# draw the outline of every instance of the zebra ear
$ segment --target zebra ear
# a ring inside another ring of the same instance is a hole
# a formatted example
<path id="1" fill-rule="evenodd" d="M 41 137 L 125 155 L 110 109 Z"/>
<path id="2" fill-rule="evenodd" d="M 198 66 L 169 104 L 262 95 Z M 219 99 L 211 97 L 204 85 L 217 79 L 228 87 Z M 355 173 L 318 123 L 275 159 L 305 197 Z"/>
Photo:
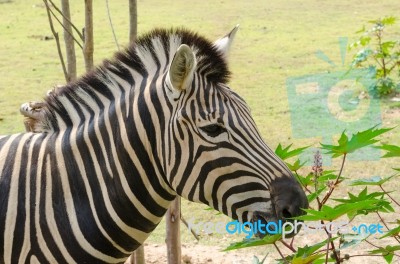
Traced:
<path id="1" fill-rule="evenodd" d="M 193 80 L 194 71 L 197 65 L 195 56 L 191 48 L 185 44 L 182 44 L 178 49 L 173 59 L 168 72 L 169 81 L 171 85 L 174 90 L 182 91 L 188 88 Z"/>
<path id="2" fill-rule="evenodd" d="M 225 59 L 227 59 L 230 48 L 231 45 L 235 36 L 235 35 L 239 28 L 239 24 L 235 26 L 232 31 L 223 37 L 214 42 L 214 46 L 222 53 Z"/>

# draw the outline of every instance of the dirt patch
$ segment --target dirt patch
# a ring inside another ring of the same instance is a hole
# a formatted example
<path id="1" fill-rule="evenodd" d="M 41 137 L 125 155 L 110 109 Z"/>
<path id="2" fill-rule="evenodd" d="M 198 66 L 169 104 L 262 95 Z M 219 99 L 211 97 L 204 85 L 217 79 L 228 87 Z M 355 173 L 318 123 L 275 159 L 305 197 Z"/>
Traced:
<path id="1" fill-rule="evenodd" d="M 220 247 L 215 246 L 193 245 L 182 245 L 182 264 L 245 264 L 252 263 L 254 255 L 250 253 L 238 251 L 222 252 Z M 167 263 L 167 250 L 165 245 L 157 244 L 145 244 L 145 264 L 163 264 Z M 266 259 L 265 263 L 274 263 L 274 259 Z"/>

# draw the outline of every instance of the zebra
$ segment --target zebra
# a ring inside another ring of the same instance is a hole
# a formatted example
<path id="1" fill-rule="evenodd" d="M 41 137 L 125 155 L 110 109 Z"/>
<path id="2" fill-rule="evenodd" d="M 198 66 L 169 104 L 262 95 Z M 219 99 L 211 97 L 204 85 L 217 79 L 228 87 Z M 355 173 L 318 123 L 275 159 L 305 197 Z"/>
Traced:
<path id="1" fill-rule="evenodd" d="M 178 195 L 191 201 L 205 204 L 240 222 L 253 221 L 271 222 L 303 214 L 302 208 L 308 208 L 307 197 L 287 166 L 263 141 L 245 101 L 227 85 L 230 77 L 227 60 L 230 46 L 239 27 L 235 27 L 231 32 L 214 42 L 184 28 L 166 29 L 155 29 L 139 38 L 122 52 L 117 52 L 113 59 L 105 60 L 100 66 L 74 81 L 52 91 L 45 97 L 40 114 L 36 113 L 35 133 L 19 133 L 0 137 L 0 263 L 122 263 L 141 245 L 160 222 L 170 204 Z"/>

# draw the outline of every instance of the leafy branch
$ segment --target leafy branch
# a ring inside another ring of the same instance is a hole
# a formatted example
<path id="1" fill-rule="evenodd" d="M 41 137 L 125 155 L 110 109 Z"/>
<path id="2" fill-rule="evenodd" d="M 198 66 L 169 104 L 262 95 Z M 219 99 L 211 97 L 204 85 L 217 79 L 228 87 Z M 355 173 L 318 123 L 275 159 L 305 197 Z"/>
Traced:
<path id="1" fill-rule="evenodd" d="M 394 26 L 398 19 L 392 16 L 389 16 L 368 22 L 373 26 L 367 29 L 364 25 L 360 31 L 355 32 L 360 35 L 359 39 L 348 47 L 351 49 L 358 48 L 359 50 L 353 58 L 351 65 L 351 67 L 363 67 L 367 65 L 374 73 L 377 82 L 372 88 L 373 93 L 380 96 L 391 94 L 400 88 L 400 39 L 393 39 L 387 40 L 388 33 L 387 29 Z M 394 69 L 398 69 L 397 73 Z"/>
<path id="2" fill-rule="evenodd" d="M 400 147 L 393 145 L 374 146 L 381 141 L 377 138 L 394 128 L 371 128 L 348 136 L 344 131 L 335 145 L 320 144 L 323 151 L 335 158 L 343 156 L 339 170 L 324 170 L 320 150 L 314 154 L 314 163 L 309 174 L 303 176 L 299 171 L 306 165 L 297 158 L 307 147 L 295 148 L 290 145 L 284 148 L 280 143 L 275 151 L 292 169 L 297 180 L 308 194 L 307 197 L 311 207 L 303 209 L 307 214 L 292 219 L 305 222 L 318 221 L 326 236 L 324 240 L 310 246 L 295 246 L 295 236 L 289 243 L 284 240 L 281 234 L 268 235 L 261 239 L 257 238 L 246 239 L 240 242 L 233 243 L 225 250 L 232 250 L 247 247 L 273 245 L 280 256 L 279 263 L 326 263 L 330 262 L 339 263 L 351 259 L 363 256 L 374 257 L 382 257 L 387 263 L 391 263 L 394 257 L 400 257 L 400 219 L 394 224 L 386 221 L 382 214 L 392 215 L 395 211 L 400 209 L 399 203 L 390 191 L 386 191 L 385 185 L 397 177 L 397 173 L 389 177 L 372 176 L 374 177 L 353 180 L 343 177 L 348 154 L 356 152 L 370 145 L 388 152 L 382 157 L 400 157 Z M 373 213 L 378 216 L 380 221 L 376 224 L 355 226 L 351 229 L 349 225 L 355 218 Z M 333 195 L 338 186 L 343 186 L 344 181 L 349 186 L 366 186 L 358 193 L 348 192 L 347 198 L 335 198 Z M 347 254 L 347 250 L 362 243 L 370 247 L 364 254 Z M 379 235 L 381 240 L 386 242 L 385 246 L 378 246 L 367 239 L 373 235 Z M 335 230 L 334 224 L 344 218 L 349 220 Z M 289 249 L 291 254 L 285 255 L 282 247 Z M 295 159 L 294 163 L 289 163 L 289 159 Z M 378 190 L 368 190 L 378 188 Z"/>

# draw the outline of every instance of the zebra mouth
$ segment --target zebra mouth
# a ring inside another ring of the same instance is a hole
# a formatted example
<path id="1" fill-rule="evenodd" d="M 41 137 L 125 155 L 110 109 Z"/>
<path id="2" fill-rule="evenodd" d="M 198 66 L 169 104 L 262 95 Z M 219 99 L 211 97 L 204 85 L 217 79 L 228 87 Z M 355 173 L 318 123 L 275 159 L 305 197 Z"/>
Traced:
<path id="1" fill-rule="evenodd" d="M 299 184 L 294 177 L 284 176 L 275 179 L 271 184 L 270 192 L 271 200 L 271 209 L 264 211 L 254 211 L 251 221 L 255 227 L 253 233 L 258 237 L 262 238 L 268 235 L 282 234 L 286 238 L 293 237 L 300 229 L 302 225 L 302 221 L 294 220 L 292 218 L 306 214 L 301 208 L 308 208 L 308 201 L 304 192 Z M 289 222 L 293 225 L 284 224 Z"/>
<path id="2" fill-rule="evenodd" d="M 284 223 L 289 222 L 293 223 L 294 221 L 290 219 L 287 219 L 283 217 L 280 219 L 275 215 L 269 213 L 261 212 L 254 212 L 251 221 L 253 223 L 252 227 L 254 228 L 253 232 L 256 237 L 263 238 L 268 235 L 271 235 L 282 234 L 282 230 L 283 226 Z M 296 235 L 296 232 L 285 232 L 285 238 L 290 238 Z"/>
<path id="3" fill-rule="evenodd" d="M 254 212 L 251 222 L 253 223 L 253 227 L 255 227 L 254 235 L 260 238 L 262 238 L 266 236 L 267 235 L 273 235 L 278 233 L 279 231 L 277 228 L 278 220 L 276 216 L 269 213 L 259 212 Z"/>

